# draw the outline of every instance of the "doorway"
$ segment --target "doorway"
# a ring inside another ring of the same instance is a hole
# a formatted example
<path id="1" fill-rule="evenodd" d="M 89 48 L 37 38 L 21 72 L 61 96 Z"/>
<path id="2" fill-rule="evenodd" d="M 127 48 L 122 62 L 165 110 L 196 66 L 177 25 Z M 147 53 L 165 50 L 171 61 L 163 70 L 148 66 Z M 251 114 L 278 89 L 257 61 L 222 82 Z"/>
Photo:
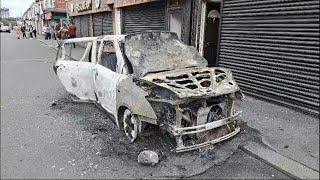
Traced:
<path id="1" fill-rule="evenodd" d="M 204 32 L 203 54 L 203 56 L 207 59 L 209 67 L 218 66 L 217 51 L 218 48 L 220 19 L 220 2 L 207 2 L 206 5 L 206 16 Z"/>

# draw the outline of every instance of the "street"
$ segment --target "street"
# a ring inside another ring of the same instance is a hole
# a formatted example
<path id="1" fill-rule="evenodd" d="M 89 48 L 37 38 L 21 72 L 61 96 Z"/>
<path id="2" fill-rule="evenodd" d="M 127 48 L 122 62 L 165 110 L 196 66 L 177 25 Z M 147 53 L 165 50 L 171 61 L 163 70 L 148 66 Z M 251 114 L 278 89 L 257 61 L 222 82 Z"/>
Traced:
<path id="1" fill-rule="evenodd" d="M 136 145 L 125 142 L 125 136 L 108 117 L 93 104 L 73 103 L 54 72 L 52 67 L 57 51 L 36 39 L 16 39 L 15 33 L 1 33 L 1 178 L 6 179 L 28 178 L 37 179 L 77 178 L 94 179 L 134 178 L 139 179 L 143 178 L 162 177 L 171 173 L 171 177 L 181 178 L 181 174 L 188 176 L 187 170 L 195 168 L 193 179 L 290 179 L 290 177 L 241 150 L 237 149 L 217 165 L 212 166 L 205 172 L 199 175 L 196 173 L 204 170 L 198 157 L 193 154 L 178 155 L 170 152 L 170 138 L 160 133 L 142 138 Z M 137 155 L 142 149 L 149 148 L 163 152 L 163 161 L 153 167 L 139 165 L 137 161 Z M 178 159 L 185 156 L 196 157 L 195 164 L 186 164 L 185 167 L 172 163 L 170 159 Z M 157 144 L 152 138 L 157 138 L 161 145 Z M 176 170 L 168 171 L 170 167 L 176 167 Z"/>

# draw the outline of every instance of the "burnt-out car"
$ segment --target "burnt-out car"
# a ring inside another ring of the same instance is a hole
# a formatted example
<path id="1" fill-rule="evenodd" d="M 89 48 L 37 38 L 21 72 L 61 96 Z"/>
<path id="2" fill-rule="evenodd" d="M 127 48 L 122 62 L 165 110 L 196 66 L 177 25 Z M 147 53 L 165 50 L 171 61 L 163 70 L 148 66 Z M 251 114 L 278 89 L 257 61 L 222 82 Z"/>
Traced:
<path id="1" fill-rule="evenodd" d="M 176 139 L 177 146 L 176 151 L 181 152 L 196 149 L 225 140 L 237 134 L 241 130 L 236 124 L 241 112 L 234 112 L 234 104 L 236 99 L 242 99 L 243 96 L 229 69 L 215 67 L 207 67 L 207 62 L 194 47 L 188 46 L 182 43 L 174 32 L 149 32 L 128 35 L 110 35 L 99 37 L 78 38 L 67 40 L 61 45 L 58 51 L 57 60 L 54 65 L 54 69 L 61 82 L 74 100 L 84 102 L 93 102 L 111 114 L 117 126 L 124 131 L 130 142 L 134 141 L 147 123 L 154 124 L 167 131 Z M 86 47 L 82 50 L 72 48 L 73 43 L 81 44 Z"/>

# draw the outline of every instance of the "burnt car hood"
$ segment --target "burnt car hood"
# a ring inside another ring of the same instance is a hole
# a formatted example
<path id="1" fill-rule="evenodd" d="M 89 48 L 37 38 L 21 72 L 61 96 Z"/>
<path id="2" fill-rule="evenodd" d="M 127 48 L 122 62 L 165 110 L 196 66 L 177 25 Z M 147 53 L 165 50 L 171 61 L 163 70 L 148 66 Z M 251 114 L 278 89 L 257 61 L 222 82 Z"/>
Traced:
<path id="1" fill-rule="evenodd" d="M 193 68 L 187 68 L 175 70 L 149 74 L 142 78 L 141 79 L 148 82 L 165 88 L 170 90 L 176 94 L 179 98 L 198 97 L 211 97 L 220 96 L 225 94 L 229 94 L 240 90 L 238 85 L 233 78 L 232 74 L 230 70 L 225 68 L 207 67 L 195 67 Z"/>
<path id="2" fill-rule="evenodd" d="M 146 32 L 144 33 L 132 34 L 125 37 L 124 47 L 126 56 L 131 63 L 133 68 L 133 75 L 134 79 L 139 79 L 143 77 L 147 74 L 191 67 L 207 67 L 207 62 L 194 47 L 183 44 L 178 38 L 177 34 L 170 32 Z"/>

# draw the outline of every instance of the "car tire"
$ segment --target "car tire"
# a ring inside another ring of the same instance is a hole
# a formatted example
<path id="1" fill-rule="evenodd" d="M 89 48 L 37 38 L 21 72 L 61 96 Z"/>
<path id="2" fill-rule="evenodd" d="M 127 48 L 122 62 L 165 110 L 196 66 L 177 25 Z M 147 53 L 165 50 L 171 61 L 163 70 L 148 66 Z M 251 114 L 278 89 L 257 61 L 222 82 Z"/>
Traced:
<path id="1" fill-rule="evenodd" d="M 140 122 L 137 116 L 133 114 L 132 113 L 129 109 L 125 109 L 123 113 L 123 120 L 122 118 L 123 127 L 125 134 L 128 138 L 130 143 L 134 142 L 134 141 L 138 136 L 140 129 Z"/>

